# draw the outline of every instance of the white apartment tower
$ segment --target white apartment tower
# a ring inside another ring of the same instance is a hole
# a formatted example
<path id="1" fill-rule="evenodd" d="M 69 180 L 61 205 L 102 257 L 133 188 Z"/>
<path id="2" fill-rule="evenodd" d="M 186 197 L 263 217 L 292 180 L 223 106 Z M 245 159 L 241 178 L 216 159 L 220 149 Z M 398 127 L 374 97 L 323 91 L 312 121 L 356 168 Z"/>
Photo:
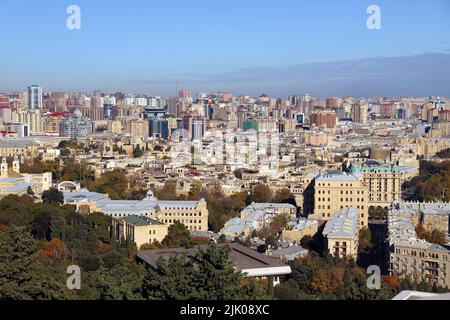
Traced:
<path id="1" fill-rule="evenodd" d="M 28 108 L 31 109 L 42 109 L 42 96 L 43 94 L 42 87 L 35 85 L 31 85 L 33 86 L 28 87 Z"/>

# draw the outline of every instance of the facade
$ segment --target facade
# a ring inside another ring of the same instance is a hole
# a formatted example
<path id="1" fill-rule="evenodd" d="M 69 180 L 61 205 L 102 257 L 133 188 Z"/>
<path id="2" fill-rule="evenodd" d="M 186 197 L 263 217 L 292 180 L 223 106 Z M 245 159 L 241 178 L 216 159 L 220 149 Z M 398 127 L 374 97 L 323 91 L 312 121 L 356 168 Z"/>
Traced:
<path id="1" fill-rule="evenodd" d="M 23 158 L 34 158 L 38 156 L 39 150 L 38 152 L 39 144 L 36 142 L 31 140 L 21 139 L 10 139 L 6 140 L 0 140 L 0 157 L 10 157 L 19 156 Z"/>
<path id="2" fill-rule="evenodd" d="M 326 239 L 326 247 L 332 255 L 342 258 L 352 257 L 356 258 L 358 253 L 359 221 L 359 210 L 355 208 L 345 208 L 333 216 L 326 224 L 323 233 Z"/>
<path id="3" fill-rule="evenodd" d="M 269 225 L 273 218 L 278 215 L 286 215 L 291 218 L 295 218 L 296 214 L 296 207 L 292 205 L 288 204 L 262 203 L 253 203 L 242 210 L 240 216 L 232 219 L 226 222 L 224 227 L 219 233 L 229 237 L 250 236 L 255 231 L 261 230 L 265 225 Z"/>
<path id="4" fill-rule="evenodd" d="M 42 96 L 43 92 L 42 87 L 40 87 L 36 85 L 31 85 L 33 86 L 28 87 L 28 108 L 31 109 L 42 109 L 43 104 L 42 103 Z"/>
<path id="5" fill-rule="evenodd" d="M 184 116 L 182 120 L 182 123 L 183 129 L 187 131 L 191 140 L 197 140 L 201 141 L 202 140 L 205 133 L 206 127 L 206 121 L 204 117 L 198 116 Z"/>
<path id="6" fill-rule="evenodd" d="M 362 124 L 366 124 L 368 120 L 368 105 L 366 104 L 357 103 L 353 105 L 352 106 L 352 118 L 353 122 Z"/>
<path id="7" fill-rule="evenodd" d="M 379 163 L 375 161 L 368 161 L 358 168 L 353 169 L 354 174 L 361 174 L 364 184 L 369 187 L 368 204 L 369 206 L 378 207 L 389 208 L 394 201 L 400 201 L 402 196 L 402 186 L 405 181 L 414 177 L 418 172 L 417 168 L 409 167 L 402 167 Z"/>
<path id="8" fill-rule="evenodd" d="M 418 238 L 412 221 L 409 213 L 404 211 L 400 206 L 395 206 L 389 213 L 388 218 L 389 269 L 389 272 L 393 275 L 400 278 L 411 277 L 419 281 L 424 281 L 444 287 L 450 288 L 450 251 L 448 247 L 432 244 Z"/>
<path id="9" fill-rule="evenodd" d="M 44 120 L 43 115 L 40 109 L 20 109 L 12 112 L 12 122 L 14 123 L 27 124 L 29 131 L 29 135 L 37 135 L 44 132 Z"/>
<path id="10" fill-rule="evenodd" d="M 82 116 L 81 112 L 77 110 L 74 114 L 70 114 L 66 115 L 64 120 L 60 122 L 60 135 L 69 137 L 71 139 L 76 139 L 84 137 L 92 133 L 92 121 L 87 118 Z"/>
<path id="11" fill-rule="evenodd" d="M 414 226 L 416 226 L 421 223 L 427 231 L 431 231 L 435 229 L 439 230 L 443 232 L 448 235 L 450 235 L 450 203 L 438 202 L 405 202 L 401 201 L 395 203 L 394 206 L 400 210 L 404 212 L 408 213 Z"/>
<path id="12" fill-rule="evenodd" d="M 324 126 L 329 129 L 335 129 L 335 128 L 337 124 L 337 119 L 338 119 L 335 111 L 331 110 L 322 110 L 316 112 L 312 114 L 310 118 L 310 122 L 318 127 L 320 127 Z"/>
<path id="13" fill-rule="evenodd" d="M 137 200 L 113 200 L 109 199 L 108 195 L 91 192 L 82 190 L 84 191 L 70 192 L 64 194 L 65 203 L 76 205 L 78 210 L 83 213 L 101 212 L 114 218 L 122 219 L 131 216 L 139 216 L 153 219 L 165 224 L 171 225 L 177 221 L 183 223 L 189 230 L 208 231 L 208 216 L 209 214 L 205 200 L 195 201 L 164 201 L 156 199 L 151 191 L 149 191 L 147 198 L 141 201 Z"/>
<path id="14" fill-rule="evenodd" d="M 161 138 L 167 140 L 169 140 L 170 135 L 169 124 L 169 120 L 167 119 L 163 119 L 159 118 L 151 117 L 149 123 L 150 121 L 150 136 L 156 138 Z"/>
<path id="15" fill-rule="evenodd" d="M 318 231 L 319 226 L 318 221 L 314 220 L 308 220 L 302 219 L 297 222 L 293 222 L 289 223 L 287 228 L 282 231 L 282 237 L 281 235 L 283 241 L 288 241 L 298 243 L 306 236 L 310 236 L 313 237 Z"/>
<path id="16" fill-rule="evenodd" d="M 341 211 L 342 209 L 351 207 L 359 210 L 360 223 L 359 223 L 360 227 L 368 227 L 368 187 L 363 183 L 361 179 L 353 175 L 342 173 L 336 174 L 323 174 L 317 175 L 314 179 L 314 214 L 309 216 L 309 219 L 324 220 L 330 220 L 335 213 Z"/>
<path id="17" fill-rule="evenodd" d="M 130 241 L 135 244 L 139 249 L 143 244 L 161 242 L 167 236 L 169 225 L 165 224 L 153 219 L 145 217 L 132 215 L 124 218 L 119 219 L 113 218 L 112 225 L 115 231 L 115 234 L 118 240 L 122 239 Z"/>
<path id="18" fill-rule="evenodd" d="M 6 158 L 3 158 L 0 167 L 0 197 L 2 198 L 10 194 L 14 194 L 19 196 L 27 194 L 30 188 L 37 196 L 52 187 L 52 173 L 48 172 L 40 174 L 25 174 L 20 172 L 20 163 L 18 157 L 15 156 L 12 164 L 12 168 L 9 168 Z"/>
<path id="19" fill-rule="evenodd" d="M 136 120 L 132 120 L 127 123 L 127 132 L 128 132 L 134 137 L 140 137 L 146 140 L 149 136 L 149 122 L 146 120 L 138 119 L 134 119 Z"/>

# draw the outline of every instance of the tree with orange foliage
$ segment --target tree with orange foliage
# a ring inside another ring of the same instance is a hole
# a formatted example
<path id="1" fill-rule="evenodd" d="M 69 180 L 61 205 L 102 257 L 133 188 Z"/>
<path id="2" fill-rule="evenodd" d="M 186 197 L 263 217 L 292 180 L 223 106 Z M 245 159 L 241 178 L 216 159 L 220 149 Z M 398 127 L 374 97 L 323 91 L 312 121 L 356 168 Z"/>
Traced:
<path id="1" fill-rule="evenodd" d="M 319 269 L 318 271 L 314 273 L 314 274 L 310 280 L 309 285 L 309 289 L 312 293 L 317 294 L 319 294 L 324 293 L 333 289 L 331 284 L 332 282 L 330 277 L 327 271 L 323 269 Z"/>
<path id="2" fill-rule="evenodd" d="M 383 276 L 381 281 L 387 285 L 389 289 L 397 289 L 400 287 L 400 283 L 397 278 L 394 277 L 390 275 L 386 276 Z"/>
<path id="3" fill-rule="evenodd" d="M 7 231 L 8 227 L 7 225 L 1 224 L 0 225 L 0 233 L 3 233 Z"/>
<path id="4" fill-rule="evenodd" d="M 48 242 L 47 242 L 41 250 L 41 255 L 50 258 L 54 258 L 65 259 L 69 256 L 69 251 L 67 247 L 63 241 L 58 238 L 55 238 Z"/>

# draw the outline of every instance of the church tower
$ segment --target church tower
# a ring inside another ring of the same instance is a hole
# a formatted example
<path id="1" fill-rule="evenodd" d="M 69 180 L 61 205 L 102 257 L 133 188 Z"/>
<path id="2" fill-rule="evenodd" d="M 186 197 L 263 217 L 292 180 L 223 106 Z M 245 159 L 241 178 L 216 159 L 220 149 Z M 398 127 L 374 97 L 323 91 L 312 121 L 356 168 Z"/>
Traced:
<path id="1" fill-rule="evenodd" d="M 8 176 L 8 166 L 5 156 L 2 160 L 0 167 L 0 172 L 1 174 L 0 173 L 1 178 L 7 178 Z"/>
<path id="2" fill-rule="evenodd" d="M 18 157 L 19 156 L 15 156 L 14 158 L 13 165 L 13 171 L 19 174 L 20 174 L 20 163 Z"/>

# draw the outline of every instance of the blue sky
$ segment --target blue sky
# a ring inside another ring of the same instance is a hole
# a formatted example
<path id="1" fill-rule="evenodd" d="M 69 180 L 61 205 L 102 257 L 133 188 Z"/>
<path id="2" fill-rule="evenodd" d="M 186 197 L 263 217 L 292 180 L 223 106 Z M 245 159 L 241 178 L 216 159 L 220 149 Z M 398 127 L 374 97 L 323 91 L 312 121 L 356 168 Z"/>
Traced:
<path id="1" fill-rule="evenodd" d="M 450 0 L 375 0 L 317 1 L 287 0 L 127 0 L 75 0 L 69 1 L 57 0 L 0 0 L 0 35 L 3 48 L 0 52 L 0 91 L 22 90 L 31 83 L 41 84 L 46 90 L 89 91 L 100 89 L 107 91 L 118 90 L 163 95 L 174 95 L 176 84 L 197 91 L 229 90 L 235 93 L 257 94 L 263 92 L 276 96 L 309 92 L 317 96 L 344 95 L 450 95 Z M 380 5 L 382 15 L 382 30 L 371 31 L 366 28 L 367 7 L 372 4 Z M 74 31 L 66 29 L 66 9 L 71 3 L 80 6 L 82 29 Z M 408 85 L 397 83 L 406 78 Z"/>

